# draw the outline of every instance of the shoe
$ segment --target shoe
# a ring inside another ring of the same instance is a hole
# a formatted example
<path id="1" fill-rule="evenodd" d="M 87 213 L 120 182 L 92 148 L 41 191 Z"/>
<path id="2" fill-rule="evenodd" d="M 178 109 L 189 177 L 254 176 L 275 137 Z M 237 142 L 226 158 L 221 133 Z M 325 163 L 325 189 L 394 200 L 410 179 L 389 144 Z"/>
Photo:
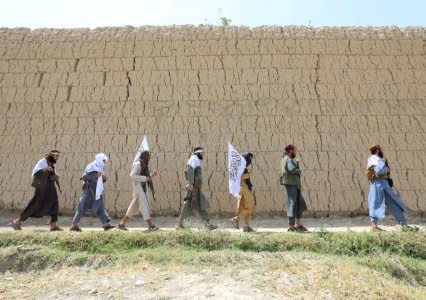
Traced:
<path id="1" fill-rule="evenodd" d="M 16 224 L 12 222 L 11 221 L 10 226 L 15 230 L 22 230 L 21 225 L 22 224 Z"/>
<path id="2" fill-rule="evenodd" d="M 207 229 L 210 230 L 214 230 L 218 228 L 218 226 L 216 225 L 212 225 L 214 224 L 207 223 L 206 226 Z"/>
<path id="3" fill-rule="evenodd" d="M 70 231 L 81 232 L 82 232 L 82 229 L 78 226 L 74 226 L 76 227 L 72 227 L 71 226 Z"/>
<path id="4" fill-rule="evenodd" d="M 157 226 L 153 225 L 149 227 L 148 230 L 149 231 L 158 231 L 159 229 Z"/>
<path id="5" fill-rule="evenodd" d="M 118 224 L 117 227 L 119 230 L 128 231 L 127 226 L 126 228 L 125 224 Z"/>
<path id="6" fill-rule="evenodd" d="M 177 225 L 176 226 L 176 230 L 182 230 L 186 229 L 183 225 L 179 224 Z"/>
<path id="7" fill-rule="evenodd" d="M 295 227 L 289 227 L 287 231 L 290 232 L 296 232 L 297 230 L 297 228 Z"/>
<path id="8" fill-rule="evenodd" d="M 114 226 L 108 223 L 108 224 L 103 227 L 104 231 L 107 231 L 112 229 L 115 228 Z"/>
<path id="9" fill-rule="evenodd" d="M 297 232 L 302 233 L 309 232 L 309 230 L 305 227 L 302 225 L 298 226 L 297 225 L 296 230 Z"/>
<path id="10" fill-rule="evenodd" d="M 50 228 L 50 231 L 53 231 L 51 232 L 56 231 L 63 231 L 63 229 L 58 226 L 54 226 L 56 227 Z"/>
<path id="11" fill-rule="evenodd" d="M 243 232 L 254 232 L 255 231 L 252 227 L 248 226 L 244 226 L 243 228 Z"/>
<path id="12" fill-rule="evenodd" d="M 376 225 L 375 227 L 371 227 L 371 231 L 374 232 L 381 232 L 385 231 L 385 230 L 381 228 Z"/>
<path id="13" fill-rule="evenodd" d="M 419 228 L 415 226 L 414 227 L 412 226 L 406 225 L 402 225 L 401 230 L 404 232 L 418 232 L 419 230 Z"/>
<path id="14" fill-rule="evenodd" d="M 239 223 L 238 219 L 232 218 L 231 221 L 233 225 L 236 229 L 240 229 Z"/>

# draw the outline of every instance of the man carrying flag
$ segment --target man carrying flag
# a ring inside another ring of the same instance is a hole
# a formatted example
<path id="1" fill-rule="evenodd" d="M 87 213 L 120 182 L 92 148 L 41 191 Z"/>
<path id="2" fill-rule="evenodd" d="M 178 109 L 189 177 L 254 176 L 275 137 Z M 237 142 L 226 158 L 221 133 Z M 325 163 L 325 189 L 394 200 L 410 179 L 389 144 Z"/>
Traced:
<path id="1" fill-rule="evenodd" d="M 254 157 L 252 153 L 246 152 L 241 156 L 229 142 L 228 144 L 228 157 L 229 179 L 229 189 L 231 194 L 236 197 L 238 201 L 237 204 L 236 215 L 231 219 L 232 223 L 236 229 L 239 229 L 239 219 L 243 220 L 245 224 L 243 228 L 243 232 L 251 232 L 255 230 L 249 225 L 250 220 L 254 213 L 255 207 L 252 190 L 252 184 L 250 180 L 250 172 L 247 168 L 251 163 Z"/>
<path id="2" fill-rule="evenodd" d="M 148 202 L 148 192 L 150 189 L 153 195 L 154 192 L 152 179 L 157 173 L 156 169 L 151 173 L 149 169 L 150 153 L 146 136 L 145 136 L 139 148 L 131 169 L 130 177 L 132 181 L 133 191 L 133 198 L 129 206 L 125 215 L 121 219 L 117 227 L 122 230 L 127 230 L 125 225 L 128 219 L 139 210 L 141 213 L 148 226 L 148 230 L 152 231 L 159 230 L 153 223 L 150 215 L 151 211 Z"/>
<path id="3" fill-rule="evenodd" d="M 204 220 L 206 228 L 210 230 L 218 229 L 216 225 L 210 224 L 207 209 L 211 207 L 207 199 L 201 191 L 202 183 L 201 163 L 203 159 L 203 155 L 204 151 L 202 147 L 195 147 L 192 154 L 187 163 L 185 172 L 186 182 L 186 192 L 184 200 L 184 204 L 181 211 L 176 229 L 184 229 L 183 222 L 190 215 L 191 208 L 198 210 L 200 217 Z"/>

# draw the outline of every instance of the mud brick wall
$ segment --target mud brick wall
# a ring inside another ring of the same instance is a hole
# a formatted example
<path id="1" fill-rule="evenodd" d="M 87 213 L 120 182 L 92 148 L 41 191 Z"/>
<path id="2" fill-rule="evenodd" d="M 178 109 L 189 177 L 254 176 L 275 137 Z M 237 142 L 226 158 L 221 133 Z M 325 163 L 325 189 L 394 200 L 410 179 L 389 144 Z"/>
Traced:
<path id="1" fill-rule="evenodd" d="M 426 28 L 324 28 L 290 27 L 230 28 L 181 26 L 177 27 L 141 27 L 59 30 L 0 29 L 0 208 L 5 209 L 22 209 L 32 196 L 31 171 L 35 163 L 52 147 L 64 151 L 58 166 L 64 192 L 60 199 L 62 212 L 72 212 L 78 201 L 81 186 L 79 179 L 84 168 L 97 152 L 105 152 L 110 158 L 107 168 L 106 205 L 111 214 L 122 214 L 131 199 L 130 166 L 136 150 L 144 134 L 148 136 L 153 155 L 152 168 L 158 168 L 159 174 L 155 181 L 157 201 L 151 204 L 155 213 L 176 214 L 181 204 L 184 166 L 193 145 L 204 145 L 208 151 L 204 163 L 205 193 L 211 201 L 213 213 L 232 213 L 237 203 L 227 193 L 226 148 L 229 139 L 239 151 L 249 150 L 255 153 L 253 180 L 257 198 L 257 212 L 280 213 L 285 206 L 284 195 L 278 181 L 279 166 L 284 146 L 293 142 L 299 147 L 303 179 L 303 190 L 312 214 L 341 214 L 366 213 L 368 184 L 364 174 L 369 144 L 378 143 L 382 145 L 391 165 L 396 187 L 412 212 L 426 212 Z"/>

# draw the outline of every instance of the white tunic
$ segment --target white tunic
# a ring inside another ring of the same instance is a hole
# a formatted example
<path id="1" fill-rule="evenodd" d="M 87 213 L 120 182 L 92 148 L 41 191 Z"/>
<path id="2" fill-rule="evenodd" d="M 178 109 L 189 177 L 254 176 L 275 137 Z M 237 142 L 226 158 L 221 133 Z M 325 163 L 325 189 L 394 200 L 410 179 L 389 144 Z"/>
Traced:
<path id="1" fill-rule="evenodd" d="M 132 169 L 130 173 L 130 177 L 132 182 L 133 192 L 133 197 L 131 202 L 126 213 L 126 214 L 129 217 L 137 213 L 138 207 L 145 221 L 146 220 L 150 219 L 150 210 L 148 202 L 148 194 L 149 186 L 150 185 L 146 184 L 146 188 L 147 192 L 144 192 L 141 183 L 149 181 L 148 180 L 147 176 L 138 175 L 141 173 L 141 168 L 140 161 L 138 161 L 132 165 Z"/>

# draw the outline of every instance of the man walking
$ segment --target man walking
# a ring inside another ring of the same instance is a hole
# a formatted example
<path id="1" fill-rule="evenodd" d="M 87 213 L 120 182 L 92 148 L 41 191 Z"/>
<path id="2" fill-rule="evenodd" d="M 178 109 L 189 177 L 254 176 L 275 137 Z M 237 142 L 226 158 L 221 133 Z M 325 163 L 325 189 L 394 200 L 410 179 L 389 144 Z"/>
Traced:
<path id="1" fill-rule="evenodd" d="M 371 231 L 383 231 L 378 225 L 378 220 L 385 217 L 385 207 L 387 206 L 398 223 L 402 225 L 403 230 L 410 231 L 415 231 L 416 229 L 407 225 L 406 208 L 392 187 L 393 183 L 390 178 L 390 169 L 387 161 L 384 157 L 384 154 L 380 145 L 375 144 L 369 147 L 370 155 L 368 159 L 366 174 L 370 182 L 370 189 L 368 199 L 369 214 L 371 222 Z"/>
<path id="2" fill-rule="evenodd" d="M 105 209 L 103 195 L 103 184 L 107 179 L 104 173 L 104 166 L 108 159 L 106 155 L 102 153 L 98 153 L 95 157 L 95 161 L 88 164 L 85 169 L 81 180 L 83 180 L 83 189 L 77 209 L 72 221 L 70 231 L 82 231 L 78 224 L 85 211 L 89 209 L 100 218 L 104 231 L 107 231 L 115 227 L 109 224 L 110 218 Z"/>
<path id="3" fill-rule="evenodd" d="M 239 230 L 239 220 L 242 219 L 246 225 L 243 228 L 243 232 L 251 232 L 255 230 L 250 226 L 250 220 L 254 213 L 255 209 L 255 204 L 253 198 L 252 184 L 250 178 L 250 172 L 247 168 L 252 162 L 253 158 L 254 158 L 253 154 L 249 152 L 242 153 L 242 155 L 246 162 L 246 167 L 241 177 L 240 192 L 238 196 L 238 200 L 236 214 L 231 220 L 235 228 Z"/>
<path id="4" fill-rule="evenodd" d="M 307 210 L 307 205 L 301 193 L 301 171 L 299 167 L 299 163 L 296 157 L 297 153 L 295 145 L 289 144 L 291 145 L 286 146 L 284 156 L 281 163 L 281 173 L 287 198 L 287 213 L 289 224 L 288 232 L 305 232 L 309 231 L 302 225 L 302 218 L 303 212 Z"/>
<path id="5" fill-rule="evenodd" d="M 33 197 L 28 204 L 19 217 L 12 221 L 11 225 L 14 230 L 21 230 L 21 225 L 28 217 L 37 218 L 45 216 L 50 216 L 50 231 L 58 231 L 63 230 L 57 226 L 58 214 L 59 207 L 57 189 L 56 191 L 55 183 L 59 185 L 58 180 L 58 176 L 56 173 L 56 163 L 59 158 L 60 151 L 56 150 L 52 150 L 46 157 L 38 161 L 32 172 L 33 179 L 32 186 L 36 189 Z"/>
<path id="6" fill-rule="evenodd" d="M 203 159 L 204 151 L 202 147 L 195 147 L 192 154 L 187 162 L 185 174 L 186 180 L 186 193 L 184 199 L 184 203 L 178 220 L 177 229 L 181 229 L 185 228 L 183 224 L 183 220 L 187 219 L 192 209 L 197 210 L 200 216 L 203 220 L 207 229 L 212 230 L 217 229 L 217 225 L 210 224 L 207 209 L 211 207 L 207 199 L 204 195 L 201 190 L 202 186 L 202 180 L 201 163 Z"/>
<path id="7" fill-rule="evenodd" d="M 148 191 L 151 190 L 153 194 L 154 189 L 152 179 L 157 173 L 156 169 L 151 173 L 149 169 L 149 163 L 151 155 L 149 151 L 142 151 L 139 157 L 139 160 L 134 163 L 131 170 L 130 177 L 132 181 L 133 193 L 133 198 L 131 202 L 125 215 L 121 219 L 117 227 L 122 230 L 127 230 L 125 225 L 127 221 L 132 215 L 136 214 L 139 209 L 142 215 L 148 226 L 148 230 L 154 231 L 159 229 L 153 224 L 151 216 L 151 212 L 148 201 Z"/>

